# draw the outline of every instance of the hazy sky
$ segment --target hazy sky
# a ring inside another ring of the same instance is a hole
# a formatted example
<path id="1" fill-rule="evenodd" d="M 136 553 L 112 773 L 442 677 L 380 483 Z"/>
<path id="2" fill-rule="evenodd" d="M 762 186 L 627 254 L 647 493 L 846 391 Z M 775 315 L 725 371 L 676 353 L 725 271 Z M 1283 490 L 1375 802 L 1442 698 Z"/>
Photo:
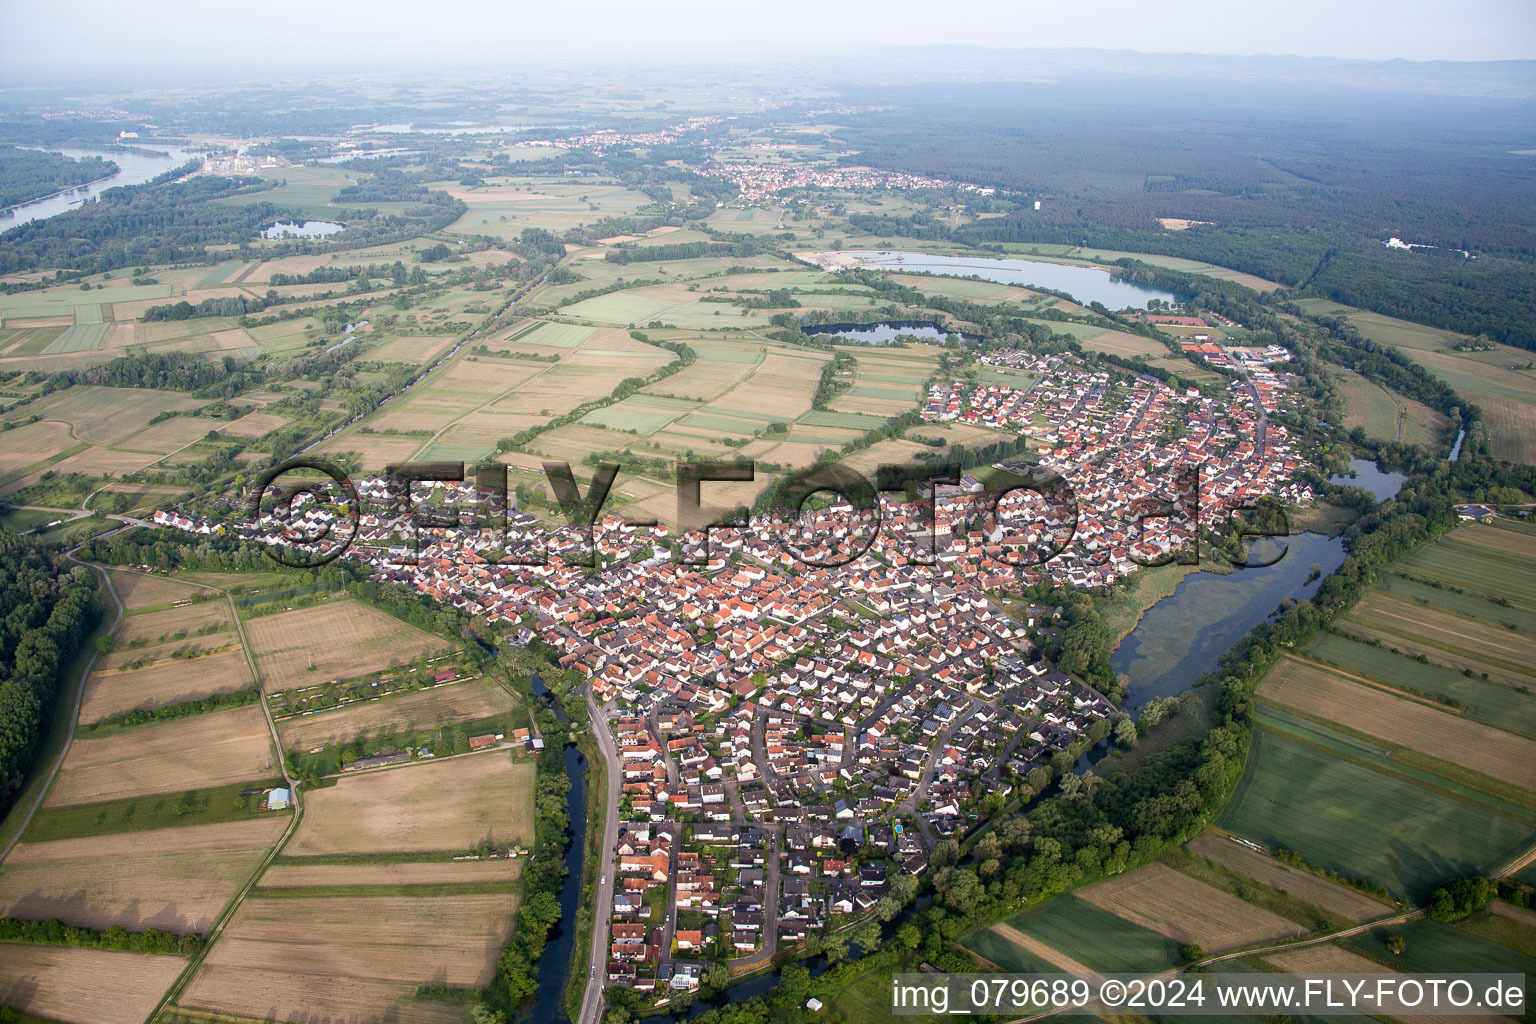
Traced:
<path id="1" fill-rule="evenodd" d="M 0 0 L 0 73 L 47 68 L 63 74 L 90 65 L 252 64 L 273 56 L 351 64 L 374 57 L 546 62 L 551 56 L 623 52 L 651 56 L 669 52 L 711 57 L 754 51 L 764 55 L 862 45 L 945 43 L 1011 47 L 1086 47 L 1154 52 L 1258 53 L 1415 60 L 1480 60 L 1536 58 L 1536 0 L 1282 0 L 1262 4 L 1249 0 L 852 0 L 765 0 L 587 0 L 575 3 L 469 0 L 440 5 L 420 0 L 265 0 L 243 5 L 197 0 L 155 0 L 139 5 L 115 0 L 78 0 L 63 6 L 18 0 Z"/>

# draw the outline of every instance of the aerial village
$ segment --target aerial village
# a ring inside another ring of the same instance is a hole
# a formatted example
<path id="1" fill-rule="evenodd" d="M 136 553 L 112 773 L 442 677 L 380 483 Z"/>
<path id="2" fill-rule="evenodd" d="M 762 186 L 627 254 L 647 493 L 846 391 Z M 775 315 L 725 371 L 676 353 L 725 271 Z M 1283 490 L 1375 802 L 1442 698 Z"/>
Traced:
<path id="1" fill-rule="evenodd" d="M 1001 466 L 1022 473 L 1052 470 L 1071 485 L 1073 508 L 1039 507 L 1037 491 L 1019 490 L 997 501 L 976 469 L 925 506 L 897 492 L 881 499 L 880 523 L 846 503 L 684 535 L 605 514 L 588 537 L 508 507 L 502 535 L 468 513 L 486 501 L 471 482 L 413 484 L 416 508 L 466 525 L 419 527 L 385 478 L 357 481 L 363 510 L 349 558 L 362 559 L 375 574 L 485 619 L 512 645 L 543 641 L 560 663 L 586 677 L 591 717 L 621 793 L 598 896 L 609 907 L 607 980 L 657 994 L 695 990 L 712 962 L 749 968 L 788 946 L 874 913 L 883 895 L 926 870 L 936 846 L 1027 786 L 1039 790 L 1109 732 L 1117 709 L 1096 690 L 1047 664 L 1035 639 L 1051 629 L 1055 608 L 1001 599 L 1036 581 L 1111 587 L 1141 566 L 1190 543 L 1198 526 L 1174 516 L 1138 518 L 1141 504 L 1167 505 L 1170 478 L 1181 467 L 1199 466 L 1199 527 L 1211 526 L 1264 496 L 1303 506 L 1313 500 L 1286 430 L 1266 417 L 1292 379 L 1278 368 L 1282 352 L 1239 353 L 1218 348 L 1209 355 L 1241 370 L 1224 400 L 1145 376 L 1093 368 L 1075 356 L 1008 350 L 983 354 L 982 364 L 1025 371 L 1018 386 L 958 381 L 933 384 L 920 415 L 1029 435 L 1034 464 Z M 336 518 L 334 507 L 300 499 L 287 512 L 289 528 L 325 527 Z M 162 511 L 159 525 L 207 533 L 219 524 Z M 231 527 L 270 544 L 281 534 L 260 523 Z"/>

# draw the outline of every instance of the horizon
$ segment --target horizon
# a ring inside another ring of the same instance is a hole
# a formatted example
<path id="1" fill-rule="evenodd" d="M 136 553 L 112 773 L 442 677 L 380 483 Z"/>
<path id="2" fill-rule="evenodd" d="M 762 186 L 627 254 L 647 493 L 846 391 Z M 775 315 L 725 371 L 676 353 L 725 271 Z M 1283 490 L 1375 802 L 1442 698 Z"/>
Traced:
<path id="1" fill-rule="evenodd" d="M 372 7 L 365 21 L 339 6 L 279 0 L 258 18 L 266 27 L 285 26 L 300 30 L 281 42 L 249 35 L 250 17 L 235 19 L 187 0 L 170 0 L 151 23 L 121 6 L 89 0 L 72 11 L 66 32 L 46 9 L 11 7 L 1 19 L 0 58 L 14 78 L 52 81 L 92 71 L 108 75 L 152 69 L 173 74 L 282 68 L 312 74 L 353 69 L 370 61 L 408 61 L 411 67 L 451 63 L 477 71 L 581 59 L 627 57 L 626 63 L 647 64 L 687 56 L 689 66 L 730 63 L 769 49 L 776 60 L 791 62 L 898 48 L 974 46 L 979 33 L 995 44 L 978 48 L 998 53 L 1082 50 L 1164 57 L 1184 56 L 1466 63 L 1536 61 L 1536 7 L 1518 0 L 1476 0 L 1431 34 L 1423 30 L 1442 10 L 1431 0 L 1371 0 L 1342 9 L 1324 0 L 1294 0 L 1284 20 L 1197 0 L 1151 9 L 1123 0 L 1085 10 L 997 11 L 987 2 L 966 0 L 938 25 L 915 0 L 895 0 L 873 18 L 863 10 L 828 9 L 793 0 L 769 23 L 684 0 L 639 12 L 609 4 L 573 20 L 559 12 L 473 4 L 455 11 L 455 24 L 477 26 L 473 39 L 456 38 L 449 23 L 437 31 L 418 32 L 421 11 L 395 0 Z M 523 65 L 520 50 L 528 39 L 537 39 L 538 63 Z"/>

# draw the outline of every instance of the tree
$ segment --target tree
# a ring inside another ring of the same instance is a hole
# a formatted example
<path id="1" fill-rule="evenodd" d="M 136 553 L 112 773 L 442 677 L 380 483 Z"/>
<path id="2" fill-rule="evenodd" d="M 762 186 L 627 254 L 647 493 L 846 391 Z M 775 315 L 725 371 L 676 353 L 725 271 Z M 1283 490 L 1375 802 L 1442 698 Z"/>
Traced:
<path id="1" fill-rule="evenodd" d="M 1187 962 L 1195 962 L 1204 959 L 1205 953 L 1202 947 L 1196 944 L 1179 945 L 1178 951 L 1180 958 Z"/>
<path id="2" fill-rule="evenodd" d="M 1388 938 L 1388 950 L 1395 955 L 1403 955 L 1406 951 L 1406 942 L 1403 936 L 1399 935 L 1393 935 Z"/>

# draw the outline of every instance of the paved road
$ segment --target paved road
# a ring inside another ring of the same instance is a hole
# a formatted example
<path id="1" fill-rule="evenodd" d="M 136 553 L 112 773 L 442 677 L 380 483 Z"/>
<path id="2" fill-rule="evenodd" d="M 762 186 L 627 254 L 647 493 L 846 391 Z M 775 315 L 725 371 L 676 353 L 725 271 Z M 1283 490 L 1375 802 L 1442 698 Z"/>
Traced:
<path id="1" fill-rule="evenodd" d="M 603 836 L 599 851 L 600 877 L 593 906 L 594 918 L 590 958 L 589 978 L 576 1024 L 594 1024 L 601 1019 L 606 968 L 608 962 L 610 923 L 616 874 L 613 858 L 617 840 L 622 773 L 616 746 L 613 741 L 606 714 L 598 705 L 588 686 L 586 695 L 591 725 L 596 746 L 605 763 L 607 786 Z"/>

